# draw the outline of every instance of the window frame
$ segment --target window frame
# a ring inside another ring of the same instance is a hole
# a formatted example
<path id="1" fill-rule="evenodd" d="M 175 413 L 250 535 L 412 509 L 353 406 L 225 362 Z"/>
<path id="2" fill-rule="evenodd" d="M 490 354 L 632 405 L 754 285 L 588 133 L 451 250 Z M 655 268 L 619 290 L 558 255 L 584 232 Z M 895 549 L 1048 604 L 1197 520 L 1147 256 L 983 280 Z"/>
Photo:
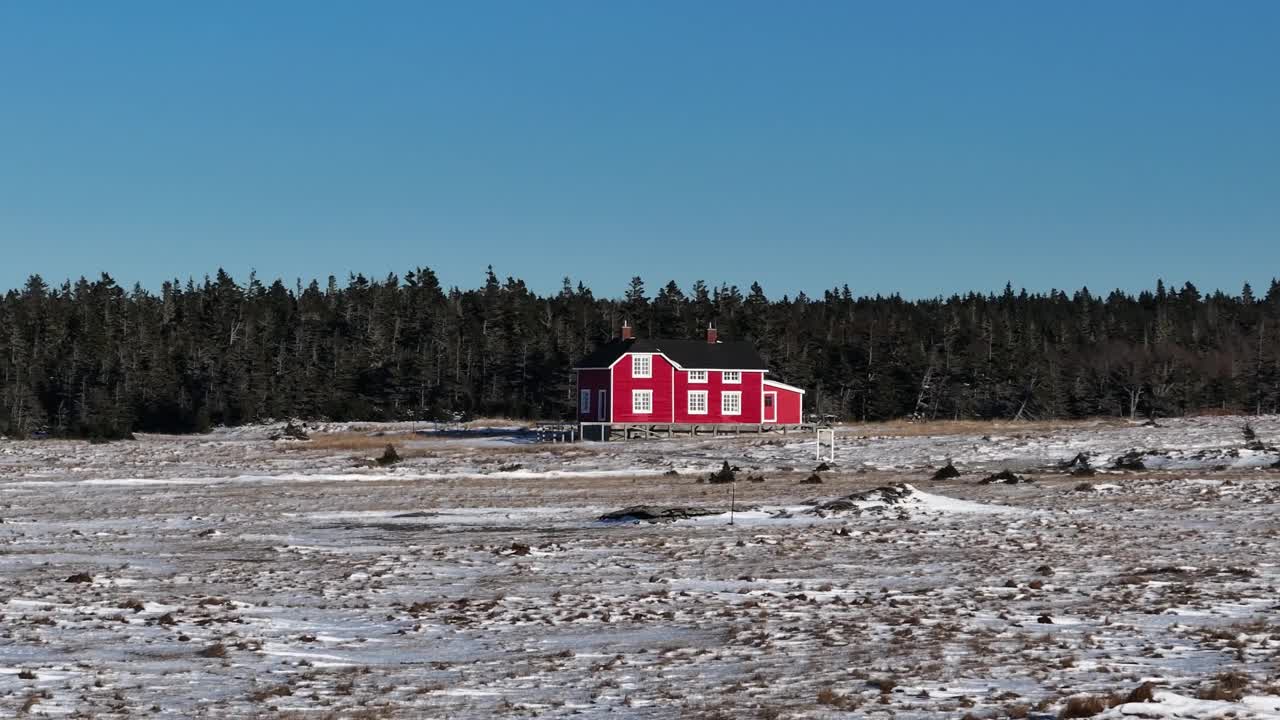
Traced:
<path id="1" fill-rule="evenodd" d="M 631 368 L 633 378 L 653 378 L 653 369 L 652 354 L 640 353 L 633 353 L 631 356 L 632 363 Z M 645 370 L 642 375 L 638 370 L 638 364 L 643 359 L 645 366 Z"/>
<path id="2" fill-rule="evenodd" d="M 690 415 L 705 415 L 709 414 L 709 392 L 706 390 L 691 390 L 687 392 L 686 403 L 686 412 Z M 693 399 L 700 396 L 702 403 L 702 410 L 695 410 L 693 406 Z"/>
<path id="3" fill-rule="evenodd" d="M 687 379 L 690 384 L 706 384 L 708 381 L 708 371 L 704 370 L 689 370 L 687 373 Z"/>
<path id="4" fill-rule="evenodd" d="M 643 389 L 633 389 L 631 392 L 631 408 L 632 414 L 639 415 L 648 415 L 653 413 L 653 390 Z M 637 409 L 637 400 L 641 398 L 646 398 L 648 407 L 643 410 Z"/>
<path id="5" fill-rule="evenodd" d="M 742 376 L 741 371 L 731 370 L 721 371 L 721 378 L 722 384 L 741 384 L 742 380 Z"/>
<path id="6" fill-rule="evenodd" d="M 589 416 L 591 411 L 592 397 L 593 391 L 590 389 L 580 389 L 579 412 L 580 415 Z"/>
<path id="7" fill-rule="evenodd" d="M 721 393 L 721 415 L 728 416 L 740 416 L 742 413 L 742 391 L 726 391 Z M 736 398 L 736 409 L 732 410 L 727 408 L 726 401 L 731 398 Z"/>

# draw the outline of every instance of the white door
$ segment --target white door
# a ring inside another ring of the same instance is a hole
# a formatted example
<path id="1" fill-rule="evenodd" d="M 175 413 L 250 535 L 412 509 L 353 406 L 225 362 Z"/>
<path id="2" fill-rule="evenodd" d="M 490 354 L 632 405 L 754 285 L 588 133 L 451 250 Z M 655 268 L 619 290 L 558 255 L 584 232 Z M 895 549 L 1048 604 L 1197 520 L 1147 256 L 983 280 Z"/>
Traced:
<path id="1" fill-rule="evenodd" d="M 603 421 L 608 420 L 607 405 L 607 390 L 599 390 L 598 397 L 598 409 L 597 407 L 598 420 Z"/>
<path id="2" fill-rule="evenodd" d="M 777 421 L 777 392 L 765 392 L 763 396 L 763 422 L 769 423 L 773 423 Z"/>

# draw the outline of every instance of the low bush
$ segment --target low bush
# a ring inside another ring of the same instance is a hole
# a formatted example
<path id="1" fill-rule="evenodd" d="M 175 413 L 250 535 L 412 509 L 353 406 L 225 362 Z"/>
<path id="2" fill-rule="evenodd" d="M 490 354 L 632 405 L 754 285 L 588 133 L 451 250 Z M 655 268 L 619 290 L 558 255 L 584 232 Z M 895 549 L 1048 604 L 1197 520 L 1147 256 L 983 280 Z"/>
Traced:
<path id="1" fill-rule="evenodd" d="M 403 460 L 396 450 L 395 446 L 391 444 L 387 444 L 383 454 L 377 461 L 377 465 L 385 467 L 399 463 Z"/>
<path id="2" fill-rule="evenodd" d="M 726 484 L 736 482 L 736 473 L 726 460 L 720 469 L 710 474 L 707 481 L 712 484 Z"/>

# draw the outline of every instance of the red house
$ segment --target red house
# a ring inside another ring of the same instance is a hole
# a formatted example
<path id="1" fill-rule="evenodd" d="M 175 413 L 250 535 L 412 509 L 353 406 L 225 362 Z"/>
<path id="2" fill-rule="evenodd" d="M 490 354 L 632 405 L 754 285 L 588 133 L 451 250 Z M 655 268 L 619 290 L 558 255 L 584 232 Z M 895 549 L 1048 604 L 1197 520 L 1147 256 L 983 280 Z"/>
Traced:
<path id="1" fill-rule="evenodd" d="M 720 341 L 714 328 L 708 329 L 706 341 L 634 338 L 630 326 L 624 325 L 621 337 L 606 344 L 577 364 L 578 422 L 626 426 L 641 425 L 689 426 L 695 432 L 699 426 L 753 426 L 759 428 L 802 424 L 803 389 L 764 378 L 769 369 L 750 342 Z"/>

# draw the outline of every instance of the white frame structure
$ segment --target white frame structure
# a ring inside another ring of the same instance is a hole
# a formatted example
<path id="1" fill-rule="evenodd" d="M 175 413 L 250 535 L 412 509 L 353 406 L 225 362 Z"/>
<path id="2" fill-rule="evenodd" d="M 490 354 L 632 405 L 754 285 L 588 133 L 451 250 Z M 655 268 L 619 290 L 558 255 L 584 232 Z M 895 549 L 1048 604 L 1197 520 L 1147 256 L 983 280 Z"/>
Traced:
<path id="1" fill-rule="evenodd" d="M 707 370 L 689 370 L 687 373 L 687 379 L 689 384 L 704 384 L 708 382 Z"/>
<path id="2" fill-rule="evenodd" d="M 738 416 L 742 414 L 742 391 L 723 391 L 720 396 L 721 402 L 721 416 Z M 732 410 L 728 409 L 725 402 L 731 398 L 736 399 L 736 407 Z"/>
<path id="3" fill-rule="evenodd" d="M 769 424 L 778 422 L 778 391 L 766 390 L 762 392 L 761 413 L 761 419 L 762 423 Z M 772 397 L 772 409 L 775 416 L 771 419 L 766 416 L 766 411 L 769 407 L 768 401 Z"/>
<path id="4" fill-rule="evenodd" d="M 817 428 L 816 435 L 816 460 L 823 460 L 822 452 L 824 433 L 829 439 L 829 451 L 826 460 L 830 462 L 835 460 L 835 428 Z"/>
<path id="5" fill-rule="evenodd" d="M 631 391 L 631 410 L 632 414 L 641 415 L 653 414 L 653 391 L 649 389 L 636 389 Z M 642 399 L 647 407 L 640 409 L 637 402 Z"/>
<path id="6" fill-rule="evenodd" d="M 687 393 L 686 409 L 688 415 L 706 415 L 709 411 L 709 393 L 705 390 L 692 390 Z M 693 401 L 695 397 L 701 399 L 701 409 L 695 409 Z"/>
<path id="7" fill-rule="evenodd" d="M 722 384 L 741 384 L 742 380 L 741 371 L 733 370 L 726 370 L 721 372 L 721 378 Z"/>
<path id="8" fill-rule="evenodd" d="M 580 415 L 589 417 L 591 411 L 592 389 L 580 389 L 579 413 Z"/>
<path id="9" fill-rule="evenodd" d="M 645 354 L 637 353 L 632 355 L 632 378 L 652 378 L 653 374 L 652 354 Z M 641 369 L 643 366 L 643 373 Z"/>

